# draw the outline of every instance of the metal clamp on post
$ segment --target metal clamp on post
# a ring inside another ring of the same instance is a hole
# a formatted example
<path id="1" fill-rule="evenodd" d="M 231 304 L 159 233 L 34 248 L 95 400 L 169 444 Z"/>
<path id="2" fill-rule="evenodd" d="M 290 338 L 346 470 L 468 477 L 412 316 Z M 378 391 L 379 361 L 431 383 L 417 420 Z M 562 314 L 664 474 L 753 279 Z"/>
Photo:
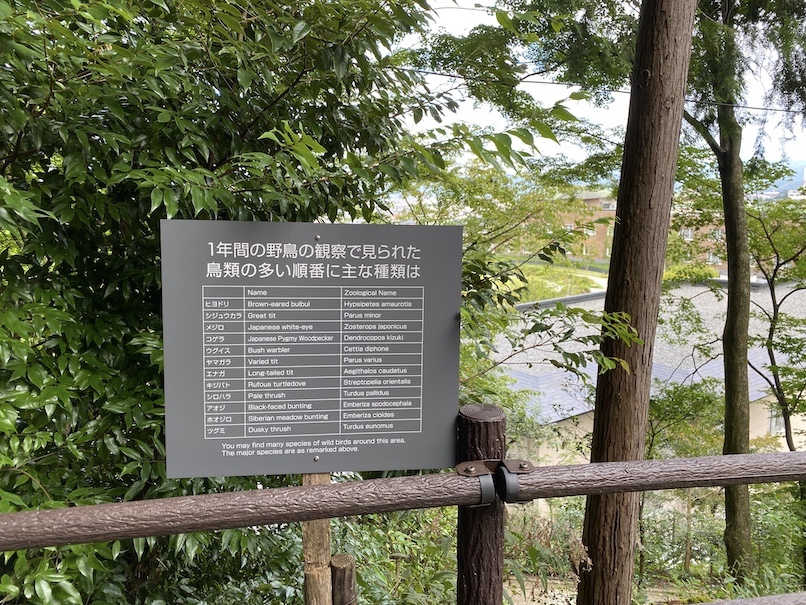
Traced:
<path id="1" fill-rule="evenodd" d="M 501 461 L 496 469 L 495 478 L 496 488 L 498 496 L 501 500 L 507 503 L 517 503 L 522 501 L 519 498 L 519 486 L 518 475 L 531 473 L 536 469 L 531 462 L 523 460 L 508 460 Z"/>
<path id="2" fill-rule="evenodd" d="M 482 491 L 482 502 L 475 506 L 485 506 L 492 503 L 496 495 L 505 503 L 515 503 L 522 502 L 519 498 L 519 486 L 518 475 L 531 473 L 537 468 L 529 461 L 516 459 L 496 460 L 478 460 L 462 462 L 456 466 L 457 473 L 464 476 L 479 477 Z"/>
<path id="3" fill-rule="evenodd" d="M 478 460 L 474 461 L 468 461 L 457 464 L 456 471 L 459 475 L 479 478 L 481 491 L 481 499 L 480 503 L 471 507 L 478 507 L 487 506 L 495 501 L 496 493 L 496 487 L 493 474 L 500 461 L 487 461 Z"/>

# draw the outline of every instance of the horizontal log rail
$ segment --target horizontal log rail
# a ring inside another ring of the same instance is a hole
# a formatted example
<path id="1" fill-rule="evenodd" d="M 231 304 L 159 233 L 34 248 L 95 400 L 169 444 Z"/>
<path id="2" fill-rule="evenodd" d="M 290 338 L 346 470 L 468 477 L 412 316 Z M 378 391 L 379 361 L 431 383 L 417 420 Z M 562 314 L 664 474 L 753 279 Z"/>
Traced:
<path id="1" fill-rule="evenodd" d="M 541 467 L 535 472 L 519 476 L 519 501 L 553 497 L 684 488 L 703 486 L 718 486 L 789 481 L 806 478 L 806 452 L 789 452 L 787 453 L 736 455 L 680 459 L 652 460 L 636 462 L 616 462 L 567 466 Z"/>
<path id="2" fill-rule="evenodd" d="M 271 524 L 444 506 L 478 505 L 482 496 L 480 479 L 451 473 L 357 481 L 318 486 L 303 486 L 179 497 L 0 514 L 0 551 L 84 543 Z M 532 473 L 519 475 L 519 500 L 591 494 L 784 481 L 806 478 L 806 453 L 779 453 L 549 467 L 539 467 Z"/>
<path id="3" fill-rule="evenodd" d="M 481 498 L 480 480 L 476 477 L 464 477 L 451 473 L 346 482 L 327 485 L 301 486 L 177 497 L 0 514 L 0 551 L 27 548 L 107 541 L 124 538 L 144 537 L 331 518 L 354 515 L 444 506 L 477 504 Z"/>
<path id="4" fill-rule="evenodd" d="M 799 593 L 795 593 L 762 597 L 734 600 L 728 600 L 712 601 L 706 605 L 802 605 L 806 604 L 806 592 Z"/>

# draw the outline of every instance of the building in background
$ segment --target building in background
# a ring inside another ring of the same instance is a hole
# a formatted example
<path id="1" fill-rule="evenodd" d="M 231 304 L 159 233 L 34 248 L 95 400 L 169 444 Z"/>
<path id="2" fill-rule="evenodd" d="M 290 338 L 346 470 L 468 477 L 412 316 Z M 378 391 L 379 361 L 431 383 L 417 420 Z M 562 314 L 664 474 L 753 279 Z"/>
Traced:
<path id="1" fill-rule="evenodd" d="M 578 213 L 563 215 L 565 230 L 570 231 L 585 225 L 587 238 L 571 250 L 570 257 L 579 260 L 602 261 L 609 262 L 611 254 L 616 212 L 616 200 L 611 197 L 609 191 L 599 190 L 601 191 L 583 191 L 578 194 L 578 198 L 582 200 L 586 207 L 586 211 L 582 216 Z M 604 219 L 603 223 L 591 224 L 591 222 Z"/>

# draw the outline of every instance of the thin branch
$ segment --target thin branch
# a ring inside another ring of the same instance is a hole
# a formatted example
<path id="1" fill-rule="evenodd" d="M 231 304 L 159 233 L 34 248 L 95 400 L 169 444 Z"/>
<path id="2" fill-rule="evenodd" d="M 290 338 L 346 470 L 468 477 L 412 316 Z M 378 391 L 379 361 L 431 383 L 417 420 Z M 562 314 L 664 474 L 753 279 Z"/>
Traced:
<path id="1" fill-rule="evenodd" d="M 684 110 L 684 118 L 687 123 L 694 128 L 694 129 L 706 142 L 715 154 L 721 155 L 723 150 L 708 128 L 707 128 L 703 122 L 697 119 L 691 114 L 688 111 Z"/>

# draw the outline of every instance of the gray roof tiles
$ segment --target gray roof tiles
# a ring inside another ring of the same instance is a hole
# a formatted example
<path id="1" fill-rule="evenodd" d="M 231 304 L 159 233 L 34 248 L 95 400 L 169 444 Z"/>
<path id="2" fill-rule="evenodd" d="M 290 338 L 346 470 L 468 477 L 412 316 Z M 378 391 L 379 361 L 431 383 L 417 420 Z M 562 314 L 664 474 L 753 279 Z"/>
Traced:
<path id="1" fill-rule="evenodd" d="M 590 379 L 587 386 L 575 373 L 560 371 L 538 375 L 508 368 L 507 371 L 514 381 L 513 387 L 517 390 L 525 390 L 532 391 L 529 402 L 531 408 L 541 422 L 551 423 L 582 414 L 593 409 L 593 389 L 595 382 L 597 367 L 590 365 L 580 370 Z M 695 369 L 657 363 L 653 364 L 653 382 L 666 383 L 691 384 L 710 377 L 724 383 L 724 367 L 721 357 L 707 361 Z M 750 394 L 750 401 L 756 401 L 768 395 L 768 386 L 764 378 L 751 368 L 748 373 Z M 755 367 L 763 367 L 766 360 L 766 352 L 760 348 L 748 351 L 748 359 Z"/>

